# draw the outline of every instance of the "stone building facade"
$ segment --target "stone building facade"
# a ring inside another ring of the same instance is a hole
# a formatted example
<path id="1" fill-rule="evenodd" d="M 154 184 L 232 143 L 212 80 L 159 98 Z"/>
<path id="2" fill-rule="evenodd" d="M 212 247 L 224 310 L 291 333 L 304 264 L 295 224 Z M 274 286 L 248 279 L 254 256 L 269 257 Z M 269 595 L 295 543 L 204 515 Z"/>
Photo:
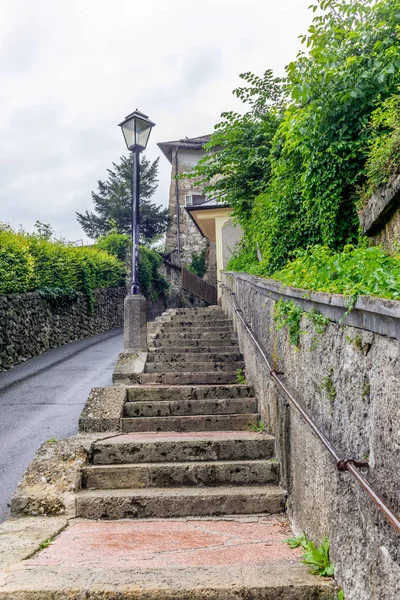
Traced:
<path id="1" fill-rule="evenodd" d="M 210 134 L 200 137 L 183 139 L 174 141 L 157 143 L 159 147 L 171 165 L 171 179 L 169 197 L 169 212 L 171 221 L 166 238 L 166 250 L 171 254 L 171 260 L 184 266 L 188 266 L 192 260 L 192 256 L 206 249 L 207 253 L 206 257 L 208 269 L 204 279 L 213 284 L 216 284 L 216 261 L 215 244 L 211 243 L 201 234 L 185 209 L 187 205 L 201 204 L 207 200 L 204 194 L 203 187 L 196 178 L 185 178 L 176 180 L 175 175 L 189 172 L 205 154 L 204 145 L 210 140 Z"/>

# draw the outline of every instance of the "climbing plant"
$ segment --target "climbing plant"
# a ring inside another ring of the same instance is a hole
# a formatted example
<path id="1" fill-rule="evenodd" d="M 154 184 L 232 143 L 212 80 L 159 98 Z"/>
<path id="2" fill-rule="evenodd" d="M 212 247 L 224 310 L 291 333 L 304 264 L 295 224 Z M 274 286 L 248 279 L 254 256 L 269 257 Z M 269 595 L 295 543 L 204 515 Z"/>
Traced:
<path id="1" fill-rule="evenodd" d="M 245 233 L 242 247 L 227 267 L 232 268 L 239 263 L 242 269 L 251 272 L 261 258 L 263 262 L 263 274 L 270 275 L 283 267 L 297 249 L 320 244 L 339 252 L 346 244 L 358 242 L 357 198 L 359 189 L 365 184 L 368 167 L 366 163 L 376 131 L 370 124 L 372 114 L 399 90 L 400 78 L 400 0 L 320 0 L 310 9 L 315 13 L 312 25 L 302 38 L 303 48 L 287 67 L 285 79 L 276 79 L 268 69 L 262 78 L 245 72 L 241 77 L 245 85 L 233 93 L 245 103 L 247 110 L 244 115 L 224 112 L 207 147 L 209 152 L 191 175 L 203 177 L 208 183 L 208 193 L 233 206 L 234 216 L 240 223 Z"/>
<path id="2" fill-rule="evenodd" d="M 196 275 L 201 278 L 206 274 L 207 270 L 207 264 L 206 259 L 207 249 L 205 248 L 197 253 L 193 253 L 191 261 L 187 268 L 190 271 Z"/>

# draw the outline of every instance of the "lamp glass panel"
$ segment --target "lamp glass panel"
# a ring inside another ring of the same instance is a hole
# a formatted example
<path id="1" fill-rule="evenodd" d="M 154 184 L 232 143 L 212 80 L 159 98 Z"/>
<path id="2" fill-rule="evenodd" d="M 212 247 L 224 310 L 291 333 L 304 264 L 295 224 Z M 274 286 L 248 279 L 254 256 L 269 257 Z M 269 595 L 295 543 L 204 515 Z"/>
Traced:
<path id="1" fill-rule="evenodd" d="M 149 137 L 152 127 L 149 123 L 139 118 L 136 118 L 136 144 L 144 149 L 146 148 Z"/>
<path id="2" fill-rule="evenodd" d="M 135 135 L 135 119 L 131 119 L 131 120 L 127 122 L 122 125 L 122 129 L 126 144 L 128 149 L 132 147 L 136 144 Z"/>

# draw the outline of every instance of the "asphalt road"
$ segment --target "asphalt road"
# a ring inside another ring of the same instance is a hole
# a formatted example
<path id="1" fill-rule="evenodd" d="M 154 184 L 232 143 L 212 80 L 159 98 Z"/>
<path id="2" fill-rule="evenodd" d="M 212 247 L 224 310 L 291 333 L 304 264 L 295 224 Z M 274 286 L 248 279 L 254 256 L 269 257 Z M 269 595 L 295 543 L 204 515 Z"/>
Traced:
<path id="1" fill-rule="evenodd" d="M 17 485 L 41 444 L 51 438 L 60 439 L 77 434 L 78 420 L 91 388 L 111 384 L 112 373 L 118 353 L 123 349 L 122 328 L 110 331 L 78 342 L 74 342 L 46 352 L 15 367 L 9 371 L 0 373 L 0 522 L 9 516 L 8 504 Z"/>

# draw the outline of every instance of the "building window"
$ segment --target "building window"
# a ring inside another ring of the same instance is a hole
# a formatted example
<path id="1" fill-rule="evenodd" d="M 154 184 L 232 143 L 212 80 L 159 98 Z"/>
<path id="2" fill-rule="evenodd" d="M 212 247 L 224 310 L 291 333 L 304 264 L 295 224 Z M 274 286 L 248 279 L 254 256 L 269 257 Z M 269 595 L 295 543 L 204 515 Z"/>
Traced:
<path id="1" fill-rule="evenodd" d="M 185 206 L 191 206 L 200 205 L 207 201 L 207 197 L 202 195 L 196 194 L 192 194 L 194 195 L 189 195 L 185 196 Z"/>

